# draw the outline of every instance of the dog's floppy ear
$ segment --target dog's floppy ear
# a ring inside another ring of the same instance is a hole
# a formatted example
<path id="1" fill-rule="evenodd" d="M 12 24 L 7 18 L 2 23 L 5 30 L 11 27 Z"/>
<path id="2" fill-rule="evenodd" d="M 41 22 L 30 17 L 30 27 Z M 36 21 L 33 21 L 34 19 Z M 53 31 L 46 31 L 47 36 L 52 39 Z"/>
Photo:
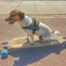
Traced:
<path id="1" fill-rule="evenodd" d="M 11 11 L 10 14 L 10 15 L 17 14 L 22 18 L 20 19 L 23 19 L 25 15 L 25 13 L 21 11 L 16 9 L 16 10 Z"/>
<path id="2" fill-rule="evenodd" d="M 18 12 L 20 13 L 16 13 L 21 17 L 21 20 L 24 19 L 25 14 L 22 12 Z"/>

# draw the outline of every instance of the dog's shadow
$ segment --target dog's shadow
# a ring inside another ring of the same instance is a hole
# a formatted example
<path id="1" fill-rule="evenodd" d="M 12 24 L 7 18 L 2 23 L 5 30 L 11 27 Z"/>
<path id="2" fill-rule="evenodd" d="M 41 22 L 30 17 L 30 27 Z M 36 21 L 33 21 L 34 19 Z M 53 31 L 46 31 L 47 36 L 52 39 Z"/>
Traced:
<path id="1" fill-rule="evenodd" d="M 34 48 L 20 49 L 14 49 L 11 53 L 11 55 L 15 57 L 19 57 L 19 60 L 15 60 L 13 66 L 27 66 L 29 64 L 36 62 L 45 57 L 49 55 L 50 54 L 54 53 L 59 54 L 62 50 L 66 48 L 66 43 L 63 44 L 63 45 L 52 47 L 42 47 Z"/>

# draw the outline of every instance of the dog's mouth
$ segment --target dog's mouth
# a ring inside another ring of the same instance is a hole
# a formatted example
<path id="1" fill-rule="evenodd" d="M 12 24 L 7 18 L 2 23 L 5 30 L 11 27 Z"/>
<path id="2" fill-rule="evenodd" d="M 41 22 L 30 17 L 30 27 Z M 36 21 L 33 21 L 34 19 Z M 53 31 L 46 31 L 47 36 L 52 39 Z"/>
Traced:
<path id="1" fill-rule="evenodd" d="M 7 24 L 12 24 L 16 21 L 10 17 L 8 17 L 4 20 L 7 22 L 9 23 Z"/>

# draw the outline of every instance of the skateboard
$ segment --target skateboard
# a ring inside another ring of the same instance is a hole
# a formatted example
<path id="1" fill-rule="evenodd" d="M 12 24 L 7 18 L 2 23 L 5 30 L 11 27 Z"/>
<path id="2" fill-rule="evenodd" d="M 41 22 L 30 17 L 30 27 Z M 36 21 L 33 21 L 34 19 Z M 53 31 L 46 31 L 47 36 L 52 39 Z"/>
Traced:
<path id="1" fill-rule="evenodd" d="M 1 53 L 1 57 L 7 58 L 7 57 L 9 53 L 9 49 L 13 49 L 14 47 L 14 49 L 23 48 L 28 48 L 35 47 L 48 46 L 53 46 L 62 44 L 64 44 L 62 43 L 66 41 L 66 37 L 61 36 L 57 36 L 57 40 L 52 39 L 54 40 L 44 41 L 40 41 L 40 40 L 37 35 L 35 35 L 31 37 L 27 36 L 22 37 L 18 38 L 15 38 L 7 42 L 1 42 L 0 47 Z M 31 40 L 31 38 L 32 38 L 32 39 Z"/>

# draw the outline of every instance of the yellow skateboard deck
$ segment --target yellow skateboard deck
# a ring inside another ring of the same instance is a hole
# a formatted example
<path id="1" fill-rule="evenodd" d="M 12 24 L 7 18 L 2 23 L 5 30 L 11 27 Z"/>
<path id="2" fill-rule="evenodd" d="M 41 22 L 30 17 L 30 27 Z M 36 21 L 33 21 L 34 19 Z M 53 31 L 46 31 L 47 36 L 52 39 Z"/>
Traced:
<path id="1" fill-rule="evenodd" d="M 0 44 L 0 47 L 3 48 L 4 46 L 7 46 L 8 48 L 22 48 L 24 45 L 25 44 L 26 47 L 27 47 L 26 44 L 27 44 L 27 36 L 24 37 L 20 37 L 20 38 L 15 38 L 9 41 L 7 45 L 2 45 L 2 44 Z M 33 41 L 38 41 L 39 39 L 38 36 L 36 35 L 33 36 Z M 29 41 L 30 41 L 29 44 L 32 41 L 30 37 L 28 37 L 29 38 Z M 26 44 L 25 44 L 26 43 Z"/>
<path id="2" fill-rule="evenodd" d="M 13 38 L 13 39 L 9 41 L 7 45 L 5 45 L 6 46 L 9 48 L 24 48 L 33 47 L 37 47 L 43 45 L 41 46 L 49 45 L 51 43 L 45 44 L 47 43 L 42 43 L 42 44 L 38 41 L 39 39 L 38 35 L 33 35 L 32 37 L 34 42 L 36 43 L 33 44 L 35 45 L 31 45 L 30 41 L 31 43 L 32 41 L 32 40 L 30 36 L 28 37 L 26 36 L 18 38 Z M 60 42 L 58 43 L 62 43 L 66 41 L 63 37 L 64 36 L 59 35 L 61 36 L 56 36 L 58 41 Z M 4 45 L 0 44 L 0 48 L 3 48 L 4 46 Z M 28 38 L 30 42 L 27 42 L 27 38 Z M 39 42 L 37 44 L 35 41 Z"/>

